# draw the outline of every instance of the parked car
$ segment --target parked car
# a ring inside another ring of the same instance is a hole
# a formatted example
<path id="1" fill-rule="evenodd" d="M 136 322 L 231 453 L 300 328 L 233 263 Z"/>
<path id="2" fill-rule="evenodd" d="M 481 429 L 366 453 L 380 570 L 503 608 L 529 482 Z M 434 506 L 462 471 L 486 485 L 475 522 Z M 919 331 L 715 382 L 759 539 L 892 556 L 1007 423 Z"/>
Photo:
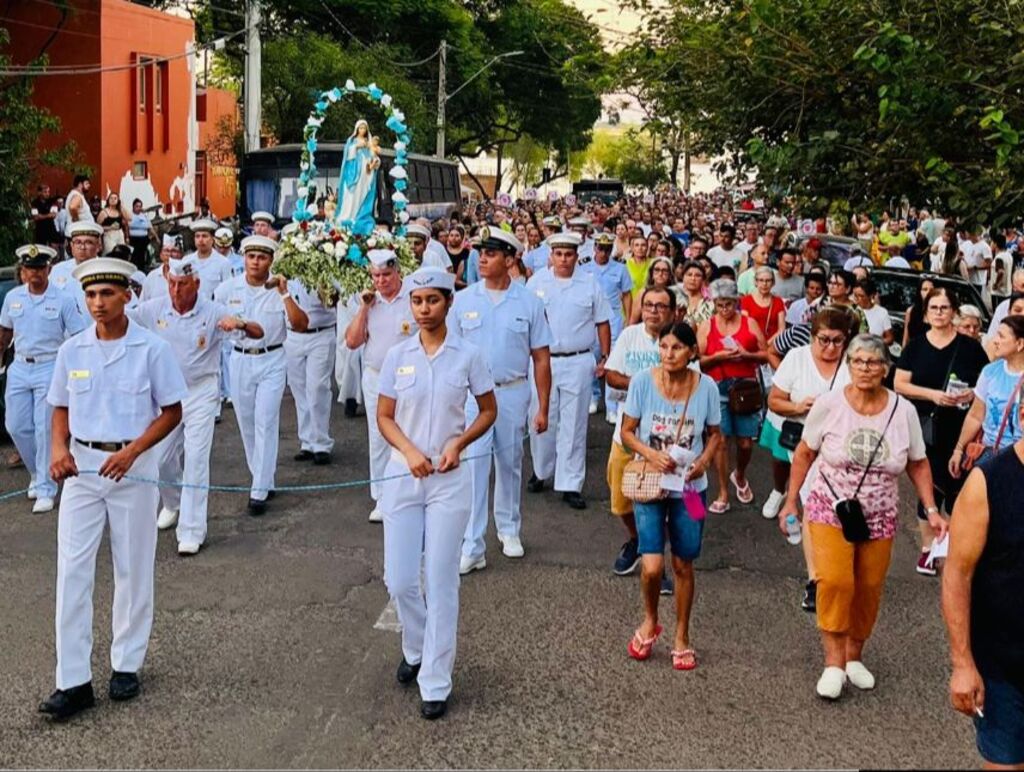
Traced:
<path id="1" fill-rule="evenodd" d="M 880 267 L 872 270 L 871 277 L 878 287 L 880 298 L 879 302 L 889 313 L 896 341 L 902 341 L 906 310 L 915 302 L 921 281 L 927 279 L 933 282 L 936 286 L 948 289 L 960 305 L 968 304 L 976 306 L 983 315 L 982 330 L 987 330 L 991 319 L 991 313 L 978 291 L 973 285 L 959 277 L 905 269 Z"/>
<path id="2" fill-rule="evenodd" d="M 787 240 L 791 246 L 795 246 L 798 250 L 802 250 L 807 241 L 813 238 L 817 239 L 821 244 L 821 256 L 828 264 L 831 270 L 842 269 L 849 259 L 859 256 L 868 257 L 859 241 L 855 238 L 825 234 L 818 234 L 804 235 L 791 232 Z"/>

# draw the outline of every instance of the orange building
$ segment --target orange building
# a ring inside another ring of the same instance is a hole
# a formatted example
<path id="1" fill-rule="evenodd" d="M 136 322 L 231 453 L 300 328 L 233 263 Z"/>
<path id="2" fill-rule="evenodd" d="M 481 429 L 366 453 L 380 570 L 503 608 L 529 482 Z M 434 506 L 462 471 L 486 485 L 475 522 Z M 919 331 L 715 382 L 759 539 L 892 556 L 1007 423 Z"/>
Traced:
<path id="1" fill-rule="evenodd" d="M 61 135 L 43 137 L 41 142 L 55 145 L 70 139 L 78 144 L 82 162 L 92 168 L 92 192 L 102 198 L 109 192 L 118 192 L 126 206 L 139 197 L 147 208 L 160 203 L 166 212 L 191 212 L 205 196 L 215 214 L 224 218 L 236 213 L 235 161 L 220 131 L 223 124 L 239 123 L 235 95 L 220 89 L 198 89 L 194 24 L 191 20 L 121 0 L 68 0 L 66 12 L 48 0 L 8 0 L 0 17 L 0 24 L 10 32 L 9 52 L 15 64 L 29 64 L 45 49 L 51 67 L 98 71 L 36 77 L 34 101 L 62 119 Z M 41 179 L 25 181 L 28 186 L 47 181 L 56 193 L 69 190 L 71 174 L 40 169 Z"/>

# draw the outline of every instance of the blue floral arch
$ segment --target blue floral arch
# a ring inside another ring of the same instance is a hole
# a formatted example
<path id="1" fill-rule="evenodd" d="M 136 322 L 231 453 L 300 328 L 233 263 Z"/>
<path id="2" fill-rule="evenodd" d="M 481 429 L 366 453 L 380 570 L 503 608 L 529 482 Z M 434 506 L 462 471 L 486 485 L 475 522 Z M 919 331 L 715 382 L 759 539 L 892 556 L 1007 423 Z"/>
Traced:
<path id="1" fill-rule="evenodd" d="M 408 200 L 405 194 L 408 186 L 408 176 L 405 168 L 408 163 L 408 150 L 411 140 L 403 112 L 394 106 L 391 95 L 385 92 L 374 83 L 364 86 L 358 86 L 350 79 L 341 87 L 322 92 L 310 112 L 303 134 L 304 143 L 301 158 L 296 208 L 293 214 L 293 221 L 300 223 L 312 220 L 317 211 L 316 202 L 308 203 L 311 182 L 316 176 L 315 154 L 318 147 L 318 134 L 330 106 L 350 94 L 361 94 L 382 108 L 387 117 L 385 125 L 395 137 L 393 148 L 395 152 L 394 163 L 389 173 L 393 189 L 391 196 L 394 214 L 394 234 L 403 237 L 409 217 L 407 210 Z M 336 221 L 332 224 L 337 228 L 342 226 Z"/>

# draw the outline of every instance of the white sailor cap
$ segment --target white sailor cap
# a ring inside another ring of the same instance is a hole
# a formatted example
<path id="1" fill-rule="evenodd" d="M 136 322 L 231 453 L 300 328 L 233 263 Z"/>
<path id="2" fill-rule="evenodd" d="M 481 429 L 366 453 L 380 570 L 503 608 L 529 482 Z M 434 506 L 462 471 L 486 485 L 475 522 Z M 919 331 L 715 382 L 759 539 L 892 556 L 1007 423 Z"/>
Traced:
<path id="1" fill-rule="evenodd" d="M 299 223 L 295 222 L 290 222 L 283 226 L 281 230 L 281 235 L 286 236 L 297 231 L 300 227 Z"/>
<path id="2" fill-rule="evenodd" d="M 568 221 L 568 225 L 571 227 L 581 227 L 588 228 L 591 226 L 591 222 L 589 218 L 585 216 L 578 216 L 573 218 Z"/>
<path id="3" fill-rule="evenodd" d="M 29 244 L 16 248 L 15 253 L 21 266 L 34 268 L 47 266 L 50 260 L 54 259 L 57 254 L 55 250 L 47 246 L 38 244 Z"/>
<path id="4" fill-rule="evenodd" d="M 168 234 L 164 234 L 162 240 L 162 248 L 167 249 L 173 249 L 182 250 L 182 244 L 179 236 Z"/>
<path id="5" fill-rule="evenodd" d="M 551 227 L 561 227 L 561 222 L 560 218 L 556 215 L 549 215 L 551 216 L 544 217 L 541 224 Z"/>
<path id="6" fill-rule="evenodd" d="M 455 284 L 455 275 L 435 266 L 420 267 L 408 277 L 410 292 L 418 289 L 433 288 L 454 292 Z"/>
<path id="7" fill-rule="evenodd" d="M 482 226 L 478 232 L 479 238 L 479 248 L 486 248 L 501 249 L 510 253 L 521 252 L 524 248 L 521 242 L 511 233 L 499 227 Z"/>
<path id="8" fill-rule="evenodd" d="M 109 283 L 128 288 L 130 278 L 136 269 L 133 263 L 116 258 L 104 257 L 98 257 L 78 264 L 72 271 L 72 276 L 81 283 L 83 290 L 92 284 L 103 283 Z"/>
<path id="9" fill-rule="evenodd" d="M 367 252 L 367 258 L 372 265 L 379 268 L 386 267 L 389 263 L 397 261 L 397 255 L 392 249 L 374 249 Z"/>
<path id="10" fill-rule="evenodd" d="M 272 225 L 275 218 L 270 212 L 260 210 L 252 213 L 251 218 L 252 222 L 264 221 Z"/>
<path id="11" fill-rule="evenodd" d="M 244 254 L 250 251 L 259 251 L 268 253 L 272 256 L 276 253 L 278 246 L 277 242 L 265 236 L 251 235 L 242 240 L 241 245 L 241 251 Z"/>
<path id="12" fill-rule="evenodd" d="M 83 235 L 101 237 L 103 233 L 103 228 L 94 222 L 90 221 L 77 221 L 70 225 L 68 231 L 70 237 L 79 236 Z"/>
<path id="13" fill-rule="evenodd" d="M 189 227 L 193 233 L 200 232 L 208 232 L 212 234 L 215 233 L 219 226 L 214 220 L 207 218 L 202 218 L 191 223 Z"/>
<path id="14" fill-rule="evenodd" d="M 215 231 L 214 236 L 215 242 L 220 246 L 229 246 L 233 241 L 234 235 L 232 229 L 225 227 L 220 227 Z"/>
<path id="15" fill-rule="evenodd" d="M 141 271 L 137 270 L 134 271 L 129 280 L 133 284 L 139 285 L 141 287 L 145 281 L 147 275 Z"/>
<path id="16" fill-rule="evenodd" d="M 406 226 L 406 236 L 420 238 L 426 241 L 430 239 L 432 235 L 430 228 L 418 223 L 411 223 Z"/>
<path id="17" fill-rule="evenodd" d="M 194 275 L 198 276 L 198 260 L 194 255 L 180 259 L 172 259 L 168 261 L 168 274 L 180 278 Z"/>
<path id="18" fill-rule="evenodd" d="M 582 240 L 579 234 L 571 231 L 563 231 L 565 232 L 554 233 L 546 239 L 546 243 L 551 247 L 570 247 L 577 248 L 582 244 Z"/>

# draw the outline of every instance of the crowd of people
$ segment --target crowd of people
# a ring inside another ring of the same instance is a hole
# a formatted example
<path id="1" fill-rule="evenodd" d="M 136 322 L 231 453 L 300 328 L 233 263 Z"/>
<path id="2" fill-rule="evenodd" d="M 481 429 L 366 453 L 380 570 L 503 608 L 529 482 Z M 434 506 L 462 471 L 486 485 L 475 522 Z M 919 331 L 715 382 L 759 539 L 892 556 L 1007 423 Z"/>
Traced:
<path id="1" fill-rule="evenodd" d="M 194 556 L 205 542 L 211 439 L 223 405 L 233 405 L 252 481 L 247 514 L 261 517 L 274 497 L 281 401 L 287 384 L 295 401 L 301 462 L 331 463 L 332 373 L 347 416 L 366 415 L 372 521 L 384 523 L 385 579 L 402 623 L 401 684 L 419 681 L 424 718 L 443 716 L 452 685 L 460 576 L 487 568 L 485 535 L 491 515 L 504 556 L 521 559 L 524 442 L 531 444 L 530 494 L 552 487 L 569 507 L 584 510 L 589 417 L 601 412 L 615 426 L 605 469 L 611 513 L 623 524 L 626 540 L 611 566 L 619 576 L 641 571 L 642 622 L 626 645 L 631 658 L 647 660 L 660 635 L 658 595 L 675 595 L 677 622 L 671 646 L 672 666 L 685 672 L 699 665 L 688 622 L 695 592 L 694 571 L 707 518 L 754 505 L 804 552 L 808 581 L 799 605 L 817 615 L 825 661 L 816 694 L 838 700 L 846 686 L 875 687 L 862 653 L 879 613 L 899 512 L 898 480 L 905 471 L 918 497 L 919 574 L 934 576 L 964 481 L 972 501 L 986 500 L 985 482 L 1019 471 L 1003 450 L 1022 455 L 1021 387 L 1024 382 L 1024 284 L 1015 229 L 983 236 L 924 211 L 844 223 L 864 249 L 839 266 L 822 256 L 823 241 L 837 223 L 811 222 L 819 238 L 793 239 L 796 221 L 721 194 L 688 196 L 670 193 L 577 205 L 550 201 L 470 207 L 440 221 L 413 220 L 405 230 L 420 269 L 402 277 L 396 253 L 382 248 L 368 253 L 369 289 L 331 305 L 308 288 L 274 275 L 275 217 L 257 212 L 237 254 L 237 234 L 211 218 L 197 217 L 189 226 L 195 250 L 184 256 L 179 238 L 164 237 L 157 266 L 141 277 L 132 263 L 134 240 L 152 236 L 110 196 L 96 218 L 83 216 L 74 189 L 66 201 L 71 259 L 64 262 L 48 238 L 19 250 L 22 283 L 0 309 L 0 348 L 16 346 L 8 381 L 7 426 L 28 468 L 35 512 L 49 511 L 63 480 L 58 543 L 57 690 L 40 709 L 62 718 L 92 705 L 90 649 L 92 564 L 107 512 L 116 554 L 112 698 L 134 697 L 152 618 L 152 568 L 157 530 L 177 526 L 178 552 Z M 949 561 L 958 568 L 946 602 L 955 662 L 954 699 L 962 710 L 980 694 L 971 658 L 975 614 L 1004 613 L 1021 602 L 969 593 L 971 572 L 1019 583 L 1020 525 L 993 512 L 983 525 L 1002 540 L 997 557 L 954 525 Z M 988 647 L 985 656 L 1006 666 L 980 672 L 1001 693 L 1001 709 L 977 713 L 980 748 L 992 762 L 1024 763 L 1021 663 Z M 871 274 L 879 266 L 927 269 L 897 337 Z M 980 308 L 968 307 L 932 273 L 962 277 L 994 311 L 988 331 Z M 748 475 L 756 445 L 772 460 L 772 489 L 762 490 Z M 152 508 L 153 528 L 129 522 L 125 512 Z M 130 469 L 168 484 L 163 488 L 122 479 Z M 98 479 L 75 475 L 95 466 Z"/>

